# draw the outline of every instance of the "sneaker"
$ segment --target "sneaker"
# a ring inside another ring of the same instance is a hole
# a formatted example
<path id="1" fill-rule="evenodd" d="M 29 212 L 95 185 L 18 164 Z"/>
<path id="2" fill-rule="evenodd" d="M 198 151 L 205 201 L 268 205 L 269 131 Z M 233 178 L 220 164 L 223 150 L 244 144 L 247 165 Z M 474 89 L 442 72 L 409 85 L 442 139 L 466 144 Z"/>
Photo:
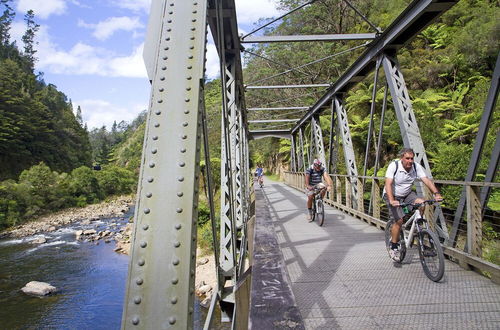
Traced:
<path id="1" fill-rule="evenodd" d="M 396 249 L 390 249 L 389 252 L 390 257 L 395 261 L 400 261 L 400 251 Z"/>

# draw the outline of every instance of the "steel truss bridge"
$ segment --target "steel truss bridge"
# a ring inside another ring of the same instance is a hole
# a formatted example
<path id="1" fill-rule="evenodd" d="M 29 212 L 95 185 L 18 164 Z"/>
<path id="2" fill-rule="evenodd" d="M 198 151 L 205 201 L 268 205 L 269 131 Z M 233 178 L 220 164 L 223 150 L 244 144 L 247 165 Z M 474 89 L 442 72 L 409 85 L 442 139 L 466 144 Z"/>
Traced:
<path id="1" fill-rule="evenodd" d="M 380 206 L 381 177 L 365 175 L 370 145 L 380 145 L 383 124 L 376 139 L 373 124 L 376 88 L 374 88 L 363 172 L 358 172 L 344 97 L 350 89 L 369 75 L 374 75 L 374 86 L 381 84 L 381 68 L 384 73 L 385 94 L 381 119 L 391 97 L 405 147 L 415 149 L 415 159 L 431 173 L 407 86 L 398 60 L 398 52 L 425 28 L 458 2 L 453 0 L 414 0 L 384 32 L 374 25 L 349 1 L 342 0 L 373 29 L 366 33 L 287 36 L 256 36 L 258 29 L 244 36 L 238 34 L 235 0 L 153 0 L 144 57 L 152 87 L 140 174 L 132 250 L 122 324 L 125 329 L 193 328 L 199 180 L 201 173 L 200 162 L 204 156 L 204 176 L 208 187 L 218 284 L 204 326 L 209 329 L 217 305 L 221 308 L 223 320 L 230 321 L 232 328 L 304 328 L 287 281 L 278 243 L 273 243 L 273 227 L 262 220 L 270 218 L 263 206 L 269 201 L 264 192 L 254 190 L 249 165 L 249 140 L 267 137 L 291 139 L 291 164 L 285 183 L 299 189 L 303 187 L 303 172 L 314 157 L 321 159 L 328 167 L 336 186 L 328 201 L 336 210 L 384 229 L 386 216 Z M 444 211 L 438 206 L 427 213 L 442 240 L 446 255 L 462 267 L 487 272 L 494 283 L 500 283 L 500 268 L 482 259 L 482 213 L 492 189 L 500 187 L 495 181 L 500 152 L 500 132 L 497 138 L 484 182 L 476 182 L 476 173 L 496 103 L 500 71 L 500 59 L 496 65 L 466 177 L 463 182 L 438 182 L 463 186 L 462 196 L 450 227 L 445 224 Z M 243 43 L 255 43 L 320 41 L 361 40 L 364 51 L 336 81 L 312 85 L 245 85 L 242 66 Z M 208 132 L 204 96 L 207 35 L 210 29 L 219 55 L 222 87 L 220 201 L 214 201 L 214 185 L 208 146 Z M 298 104 L 294 107 L 246 108 L 245 96 L 251 89 L 322 88 L 322 96 L 311 105 Z M 278 303 L 266 305 L 262 282 L 280 287 Z M 319 119 L 321 113 L 331 113 L 329 144 L 325 146 Z M 265 114 L 291 109 L 302 111 L 299 118 L 268 119 Z M 336 169 L 340 155 L 344 160 L 348 175 L 339 175 Z M 468 224 L 464 244 L 460 244 L 459 233 L 465 218 Z M 314 1 L 307 1 L 281 18 L 305 7 L 318 5 Z M 424 195 L 430 195 L 420 184 L 417 189 Z M 215 203 L 220 203 L 220 214 L 215 215 Z M 379 168 L 379 154 L 376 154 L 375 168 Z"/>

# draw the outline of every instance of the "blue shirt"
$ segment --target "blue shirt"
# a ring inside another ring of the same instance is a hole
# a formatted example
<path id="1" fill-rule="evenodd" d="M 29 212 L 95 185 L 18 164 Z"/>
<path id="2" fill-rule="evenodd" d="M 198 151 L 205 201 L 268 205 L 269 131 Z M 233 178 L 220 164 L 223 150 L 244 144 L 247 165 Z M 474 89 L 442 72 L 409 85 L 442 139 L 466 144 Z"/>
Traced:
<path id="1" fill-rule="evenodd" d="M 256 172 L 257 176 L 262 176 L 263 174 L 263 168 L 259 168 L 261 167 L 257 168 L 255 174 Z"/>

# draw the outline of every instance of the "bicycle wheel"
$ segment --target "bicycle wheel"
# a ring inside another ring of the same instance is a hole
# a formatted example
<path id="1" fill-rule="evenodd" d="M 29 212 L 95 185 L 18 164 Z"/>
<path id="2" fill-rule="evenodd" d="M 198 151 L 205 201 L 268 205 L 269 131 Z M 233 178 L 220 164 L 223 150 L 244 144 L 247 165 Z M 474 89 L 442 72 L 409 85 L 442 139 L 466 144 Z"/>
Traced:
<path id="1" fill-rule="evenodd" d="M 390 252 L 391 247 L 392 233 L 391 235 L 393 224 L 394 226 L 394 220 L 392 219 L 387 222 L 385 230 L 385 242 L 388 253 Z M 400 250 L 400 258 L 399 262 L 403 261 L 406 255 L 406 247 L 402 230 L 400 232 L 399 242 L 400 246 L 399 252 Z"/>
<path id="2" fill-rule="evenodd" d="M 423 229 L 420 233 L 418 241 L 418 249 L 420 257 L 420 261 L 422 265 L 424 272 L 428 278 L 433 281 L 437 282 L 441 280 L 444 274 L 445 265 L 444 264 L 444 256 L 442 248 L 440 244 L 438 236 L 433 232 L 427 229 Z"/>
<path id="3" fill-rule="evenodd" d="M 318 218 L 318 222 L 319 226 L 322 226 L 324 222 L 325 215 L 324 210 L 324 205 L 322 199 L 318 199 L 317 202 L 316 209 L 316 213 Z"/>

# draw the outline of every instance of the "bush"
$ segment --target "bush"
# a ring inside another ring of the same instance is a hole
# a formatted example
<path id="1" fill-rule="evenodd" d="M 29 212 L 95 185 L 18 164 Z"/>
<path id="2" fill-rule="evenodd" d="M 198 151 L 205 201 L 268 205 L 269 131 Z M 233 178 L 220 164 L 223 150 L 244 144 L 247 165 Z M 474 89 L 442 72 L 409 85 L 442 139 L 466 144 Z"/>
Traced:
<path id="1" fill-rule="evenodd" d="M 94 203 L 104 198 L 104 195 L 97 179 L 93 170 L 88 167 L 83 166 L 73 170 L 67 178 L 68 191 L 70 195 L 77 199 L 79 206 L 83 206 L 82 203 L 84 202 L 88 204 Z"/>
<path id="2" fill-rule="evenodd" d="M 132 192 L 135 188 L 136 183 L 135 180 L 135 176 L 133 172 L 129 170 L 115 166 L 109 166 L 100 171 L 96 171 L 96 177 L 99 185 L 102 191 L 106 195 L 123 194 L 127 194 Z"/>

